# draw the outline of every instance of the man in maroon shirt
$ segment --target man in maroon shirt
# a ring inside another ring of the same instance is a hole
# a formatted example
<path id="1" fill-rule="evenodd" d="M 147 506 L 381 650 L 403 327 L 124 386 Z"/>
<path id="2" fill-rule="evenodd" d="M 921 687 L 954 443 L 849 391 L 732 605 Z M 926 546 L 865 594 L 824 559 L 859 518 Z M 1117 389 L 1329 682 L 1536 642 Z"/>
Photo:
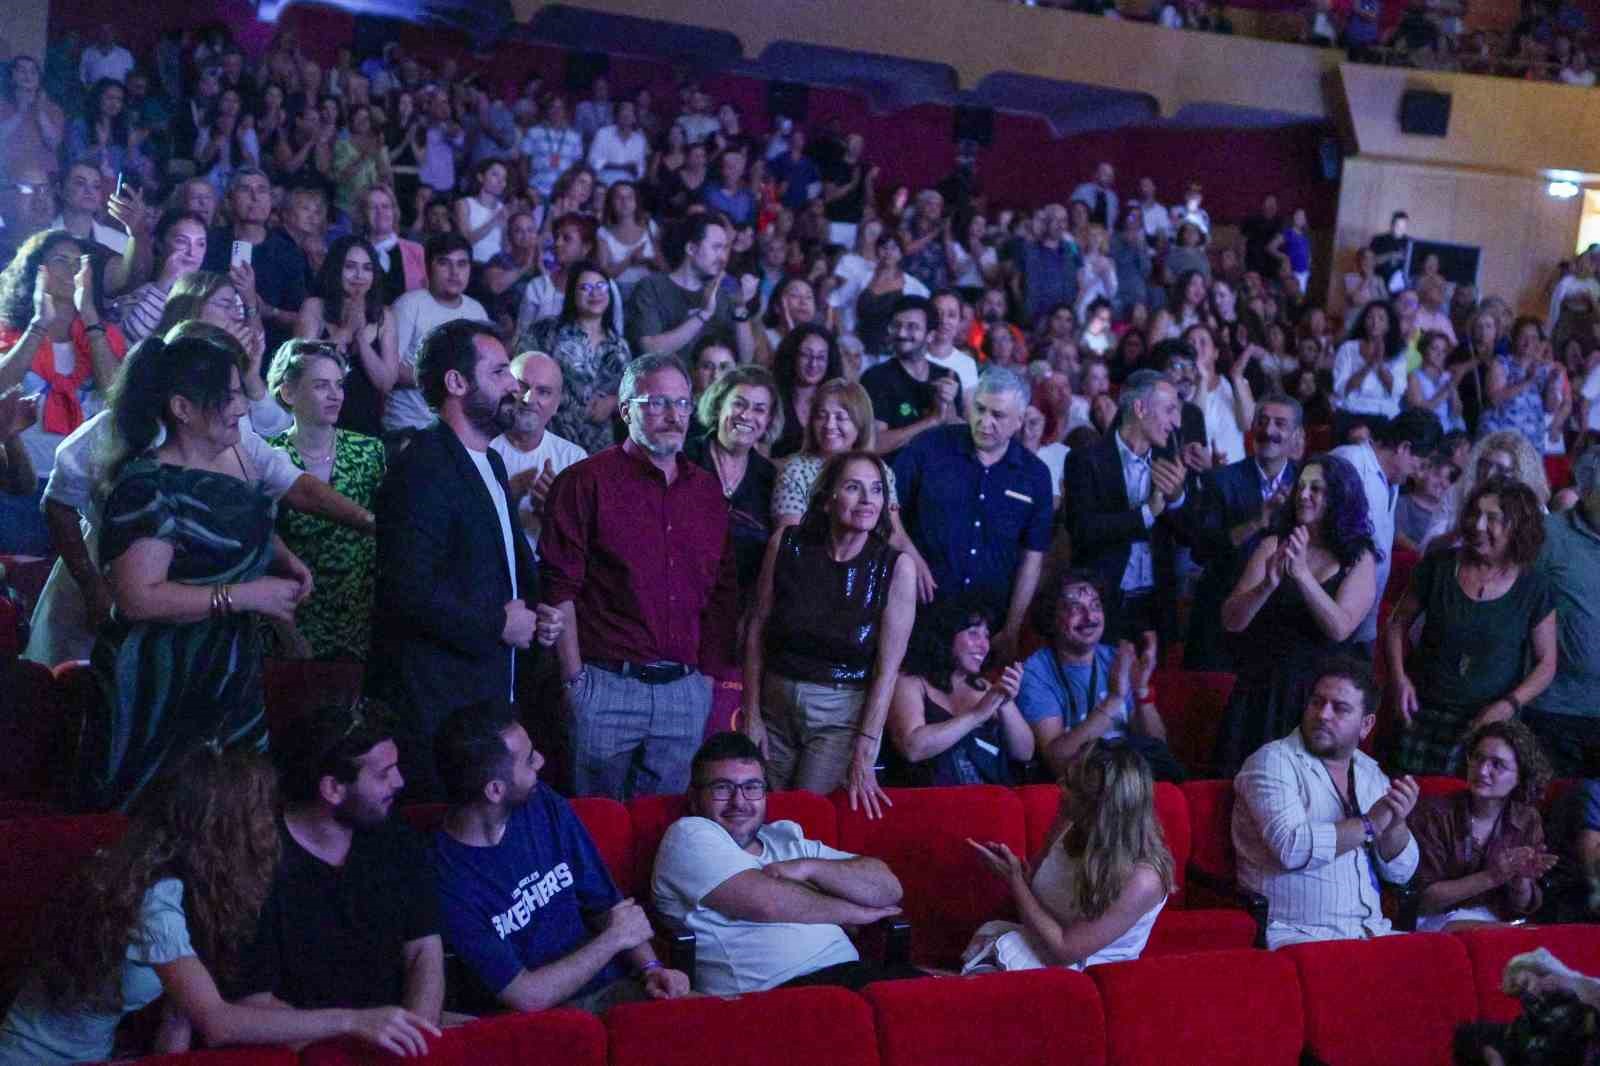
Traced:
<path id="1" fill-rule="evenodd" d="M 540 545 L 544 602 L 561 610 L 567 624 L 557 648 L 572 730 L 575 791 L 627 800 L 636 794 L 685 792 L 691 759 L 700 742 L 711 707 L 712 677 L 735 674 L 734 635 L 739 609 L 728 509 L 718 478 L 680 456 L 692 408 L 688 374 L 675 356 L 645 355 L 629 365 L 619 386 L 619 408 L 630 438 L 569 467 L 558 476 L 548 494 Z"/>

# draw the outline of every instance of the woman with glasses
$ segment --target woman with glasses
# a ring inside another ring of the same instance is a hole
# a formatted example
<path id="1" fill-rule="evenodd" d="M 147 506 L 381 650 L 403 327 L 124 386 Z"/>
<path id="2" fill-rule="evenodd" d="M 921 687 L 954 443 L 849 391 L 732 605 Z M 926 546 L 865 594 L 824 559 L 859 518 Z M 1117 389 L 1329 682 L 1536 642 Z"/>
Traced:
<path id="1" fill-rule="evenodd" d="M 369 512 L 386 470 L 385 448 L 379 438 L 338 427 L 346 394 L 348 366 L 336 348 L 326 342 L 291 340 L 278 349 L 268 379 L 269 392 L 294 414 L 291 429 L 270 439 L 271 444 L 284 450 L 294 464 Z M 287 547 L 307 564 L 316 581 L 313 593 L 296 611 L 291 637 L 287 626 L 279 634 L 290 637 L 288 650 L 294 657 L 365 662 L 369 646 L 377 545 L 370 532 L 360 531 L 302 512 L 286 510 L 277 515 L 277 530 Z"/>
<path id="2" fill-rule="evenodd" d="M 1081 970 L 1089 966 L 1139 958 L 1174 885 L 1173 860 L 1155 812 L 1153 776 L 1143 756 L 1124 742 L 1099 740 L 1071 760 L 1063 777 L 1060 809 L 1042 851 L 1026 863 L 1003 842 L 967 840 L 985 867 L 1006 883 L 1020 921 L 990 921 L 981 926 L 963 954 L 963 973 L 1060 967 Z"/>
<path id="3" fill-rule="evenodd" d="M 517 347 L 547 352 L 561 365 L 563 373 L 563 396 L 557 412 L 550 418 L 549 429 L 592 454 L 615 444 L 618 390 L 624 370 L 632 357 L 627 340 L 615 330 L 611 313 L 612 284 L 598 261 L 584 259 L 568 267 L 565 298 L 559 315 L 536 323 Z"/>
<path id="4" fill-rule="evenodd" d="M 298 338 L 330 341 L 349 367 L 339 427 L 374 438 L 383 434 L 382 417 L 386 399 L 399 377 L 399 362 L 396 319 L 384 303 L 384 287 L 378 276 L 378 257 L 370 244 L 362 238 L 346 236 L 333 241 L 318 273 L 314 296 L 308 297 L 301 307 L 296 333 Z"/>
<path id="5" fill-rule="evenodd" d="M 770 503 L 777 472 L 772 462 L 755 449 L 769 445 L 782 431 L 783 417 L 772 375 L 766 368 L 754 364 L 737 367 L 721 375 L 701 394 L 696 404 L 698 420 L 712 430 L 708 435 L 688 439 L 683 450 L 684 456 L 717 476 L 730 510 L 730 521 L 742 602 L 750 602 L 771 530 Z"/>
<path id="6" fill-rule="evenodd" d="M 779 460 L 800 451 L 805 442 L 805 430 L 809 423 L 815 398 L 822 383 L 843 377 L 841 355 L 835 335 L 820 325 L 806 321 L 789 330 L 777 348 L 773 361 L 773 373 L 779 393 L 783 418 L 781 433 L 772 445 L 772 456 Z"/>
<path id="7" fill-rule="evenodd" d="M 289 415 L 268 393 L 265 386 L 264 351 L 264 332 L 255 309 L 258 302 L 253 288 L 240 290 L 228 275 L 204 271 L 193 271 L 179 277 L 170 291 L 161 318 L 150 335 L 160 338 L 184 322 L 196 320 L 225 330 L 238 341 L 247 359 L 241 370 L 241 383 L 248 401 L 250 426 L 256 434 L 267 436 L 281 432 L 289 426 Z M 247 264 L 241 271 L 242 278 L 253 281 L 253 272 Z"/>
<path id="8" fill-rule="evenodd" d="M 1443 496 L 1418 550 L 1426 551 L 1438 539 L 1452 540 L 1455 536 L 1463 502 L 1481 483 L 1497 476 L 1517 481 L 1532 490 L 1543 512 L 1548 506 L 1551 494 L 1542 458 L 1528 438 L 1516 430 L 1505 430 L 1483 435 L 1472 448 L 1457 479 Z"/>
<path id="9" fill-rule="evenodd" d="M 748 627 L 745 645 L 742 730 L 767 753 L 770 783 L 777 789 L 801 788 L 824 794 L 846 786 L 853 809 L 861 805 L 874 818 L 886 802 L 874 770 L 897 678 L 915 615 L 916 571 L 911 559 L 890 545 L 888 470 L 882 460 L 871 452 L 846 451 L 829 458 L 819 475 L 804 520 L 771 540 L 760 574 L 757 604 Z"/>

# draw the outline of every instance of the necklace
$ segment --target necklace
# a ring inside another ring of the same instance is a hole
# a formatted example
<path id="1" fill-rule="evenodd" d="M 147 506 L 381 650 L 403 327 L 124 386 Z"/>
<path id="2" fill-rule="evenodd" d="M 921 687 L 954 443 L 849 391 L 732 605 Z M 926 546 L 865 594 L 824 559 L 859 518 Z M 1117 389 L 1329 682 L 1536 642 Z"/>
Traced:
<path id="1" fill-rule="evenodd" d="M 743 479 L 742 470 L 737 478 L 730 483 L 729 475 L 724 471 L 724 465 L 737 462 L 734 458 L 726 454 L 719 443 L 712 442 L 709 449 L 718 478 L 725 498 L 730 498 L 734 495 Z"/>
<path id="2" fill-rule="evenodd" d="M 295 443 L 302 460 L 309 464 L 323 465 L 330 462 L 333 458 L 336 450 L 337 438 L 335 437 L 327 452 L 319 455 L 307 451 L 301 444 L 297 437 Z"/>

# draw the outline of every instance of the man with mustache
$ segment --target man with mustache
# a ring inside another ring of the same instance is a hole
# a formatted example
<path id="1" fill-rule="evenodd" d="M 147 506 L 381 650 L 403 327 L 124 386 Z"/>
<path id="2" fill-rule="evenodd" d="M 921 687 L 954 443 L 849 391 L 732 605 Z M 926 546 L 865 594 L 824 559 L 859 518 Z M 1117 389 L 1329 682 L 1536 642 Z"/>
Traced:
<path id="1" fill-rule="evenodd" d="M 1303 413 L 1299 402 L 1278 392 L 1258 403 L 1252 428 L 1255 454 L 1204 474 L 1189 527 L 1195 560 L 1205 567 L 1197 585 L 1185 648 L 1184 669 L 1203 671 L 1230 671 L 1231 657 L 1221 638 L 1221 605 L 1264 531 L 1272 525 L 1298 477 L 1298 463 L 1289 457 L 1300 449 Z"/>
<path id="2" fill-rule="evenodd" d="M 540 589 L 532 552 L 514 522 L 505 464 L 490 440 L 514 425 L 520 384 L 512 374 L 505 347 L 488 324 L 459 318 L 434 328 L 422 339 L 416 362 L 416 381 L 437 418 L 394 457 L 377 495 L 377 573 L 372 650 L 366 684 L 368 694 L 385 700 L 395 710 L 402 769 L 416 800 L 436 799 L 440 791 L 432 756 L 432 739 L 439 726 L 455 708 L 486 699 L 514 700 L 518 649 L 553 645 L 563 630 L 564 620 L 553 608 L 533 609 Z"/>

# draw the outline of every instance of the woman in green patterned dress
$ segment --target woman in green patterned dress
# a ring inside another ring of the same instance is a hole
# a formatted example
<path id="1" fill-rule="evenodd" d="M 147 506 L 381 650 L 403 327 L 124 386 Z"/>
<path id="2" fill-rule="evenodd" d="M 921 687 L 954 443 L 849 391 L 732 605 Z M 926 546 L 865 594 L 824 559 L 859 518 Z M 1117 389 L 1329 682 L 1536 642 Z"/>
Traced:
<path id="1" fill-rule="evenodd" d="M 285 451 L 297 465 L 369 512 L 386 469 L 384 445 L 377 438 L 335 427 L 343 405 L 347 364 L 334 346 L 325 342 L 294 340 L 278 348 L 268 375 L 269 391 L 294 413 L 293 427 L 269 442 Z M 287 546 L 308 565 L 316 580 L 315 592 L 295 612 L 295 626 L 314 659 L 365 661 L 368 652 L 375 571 L 375 537 L 302 512 L 286 511 L 278 516 L 277 529 Z"/>
<path id="2" fill-rule="evenodd" d="M 108 573 L 115 609 L 98 636 L 90 661 L 102 698 L 86 715 L 75 779 L 75 805 L 84 810 L 127 809 L 169 762 L 198 742 L 263 749 L 266 741 L 257 615 L 287 621 L 312 589 L 312 575 L 273 532 L 274 503 L 254 485 L 254 475 L 237 449 L 246 404 L 237 368 L 243 352 L 229 335 L 211 326 L 193 322 L 162 338 L 147 338 L 127 357 L 111 408 L 122 456 L 110 466 L 98 548 L 99 564 Z"/>

